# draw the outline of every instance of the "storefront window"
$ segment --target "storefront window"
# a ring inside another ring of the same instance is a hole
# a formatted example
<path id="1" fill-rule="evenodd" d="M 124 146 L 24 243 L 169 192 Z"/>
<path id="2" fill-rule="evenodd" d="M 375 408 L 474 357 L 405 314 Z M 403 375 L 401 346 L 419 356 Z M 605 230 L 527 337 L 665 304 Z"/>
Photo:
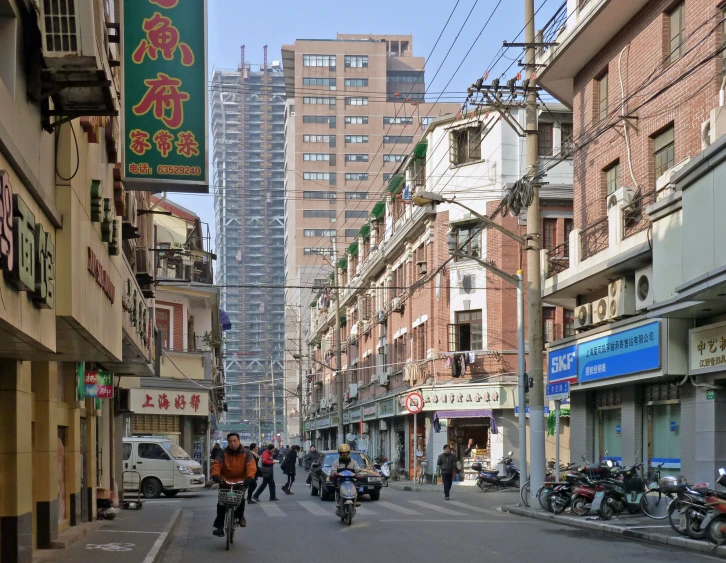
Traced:
<path id="1" fill-rule="evenodd" d="M 651 435 L 650 446 L 650 467 L 658 466 L 662 463 L 661 475 L 679 475 L 681 463 L 680 456 L 681 449 L 680 442 L 680 404 L 655 404 L 648 407 L 648 423 Z"/>
<path id="2" fill-rule="evenodd" d="M 622 449 L 621 430 L 622 426 L 621 417 L 621 409 L 618 408 L 614 409 L 601 410 L 599 415 L 600 427 L 600 460 L 610 459 L 620 462 L 622 461 Z"/>

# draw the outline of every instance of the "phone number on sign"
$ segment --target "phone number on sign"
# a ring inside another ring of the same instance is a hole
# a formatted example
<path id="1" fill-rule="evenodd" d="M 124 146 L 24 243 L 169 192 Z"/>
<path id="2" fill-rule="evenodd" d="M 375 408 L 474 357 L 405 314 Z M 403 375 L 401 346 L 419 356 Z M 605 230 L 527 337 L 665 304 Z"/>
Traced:
<path id="1" fill-rule="evenodd" d="M 157 174 L 171 175 L 194 176 L 201 176 L 201 167 L 197 166 L 166 165 L 158 165 L 157 168 Z"/>

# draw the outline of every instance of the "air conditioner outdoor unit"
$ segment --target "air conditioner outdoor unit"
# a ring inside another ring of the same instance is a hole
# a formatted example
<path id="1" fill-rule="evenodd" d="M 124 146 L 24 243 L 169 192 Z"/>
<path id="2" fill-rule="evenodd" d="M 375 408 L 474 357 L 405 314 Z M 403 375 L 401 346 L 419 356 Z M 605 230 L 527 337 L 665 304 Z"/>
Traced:
<path id="1" fill-rule="evenodd" d="M 586 328 L 592 325 L 592 303 L 588 303 L 577 306 L 576 310 L 576 314 L 575 323 L 577 329 L 581 329 Z"/>
<path id="2" fill-rule="evenodd" d="M 362 331 L 364 335 L 370 335 L 371 331 L 371 321 L 367 320 L 363 322 L 363 324 Z"/>
<path id="3" fill-rule="evenodd" d="M 147 248 L 136 248 L 135 254 L 136 262 L 136 274 L 144 274 L 151 275 L 151 268 L 149 262 L 149 252 Z"/>
<path id="4" fill-rule="evenodd" d="M 621 278 L 610 283 L 608 287 L 609 299 L 609 319 L 614 320 L 624 316 L 635 315 L 635 297 L 634 284 L 625 278 Z"/>
<path id="5" fill-rule="evenodd" d="M 653 288 L 652 284 L 653 272 L 652 264 L 635 271 L 635 287 L 634 291 L 635 295 L 635 311 L 641 311 L 648 308 L 654 303 Z"/>
<path id="6" fill-rule="evenodd" d="M 388 372 L 378 373 L 378 384 L 382 386 L 384 386 L 388 384 L 389 380 L 389 376 Z"/>
<path id="7" fill-rule="evenodd" d="M 425 261 L 418 261 L 417 264 L 419 270 L 419 274 L 424 276 L 427 272 L 427 262 Z"/>
<path id="8" fill-rule="evenodd" d="M 96 43 L 94 17 L 97 11 L 92 0 L 68 0 L 64 2 L 51 2 L 47 1 L 39 2 L 40 14 L 38 21 L 42 37 L 42 52 L 47 66 L 52 69 L 94 69 L 98 68 L 96 58 Z"/>
<path id="9" fill-rule="evenodd" d="M 671 184 L 674 176 L 690 161 L 690 156 L 679 163 L 669 169 L 659 177 L 656 180 L 656 192 L 660 192 L 670 184 Z"/>
<path id="10" fill-rule="evenodd" d="M 702 150 L 705 150 L 709 146 L 715 142 L 726 133 L 726 108 L 720 106 L 712 109 L 708 120 L 704 121 L 701 125 L 701 132 Z"/>
<path id="11" fill-rule="evenodd" d="M 349 398 L 356 398 L 358 395 L 358 384 L 354 383 L 353 383 L 349 385 L 349 389 L 348 394 Z"/>
<path id="12" fill-rule="evenodd" d="M 627 205 L 632 202 L 635 192 L 634 188 L 623 186 L 608 196 L 607 201 L 607 209 L 608 211 L 613 207 L 617 205 Z"/>
<path id="13" fill-rule="evenodd" d="M 325 397 L 321 399 L 320 403 L 320 407 L 321 409 L 325 409 L 328 408 L 328 399 Z"/>
<path id="14" fill-rule="evenodd" d="M 385 323 L 387 318 L 386 313 L 385 311 L 381 310 L 379 310 L 377 314 L 377 320 L 378 324 L 383 324 Z"/>
<path id="15" fill-rule="evenodd" d="M 137 226 L 137 208 L 136 191 L 128 191 L 125 195 L 125 213 L 123 221 L 129 224 L 136 229 Z"/>
<path id="16" fill-rule="evenodd" d="M 593 324 L 597 325 L 606 322 L 609 318 L 609 296 L 597 300 L 592 303 L 592 314 Z"/>
<path id="17" fill-rule="evenodd" d="M 392 299 L 391 303 L 391 307 L 392 311 L 399 312 L 403 310 L 403 300 L 399 297 L 397 297 Z"/>

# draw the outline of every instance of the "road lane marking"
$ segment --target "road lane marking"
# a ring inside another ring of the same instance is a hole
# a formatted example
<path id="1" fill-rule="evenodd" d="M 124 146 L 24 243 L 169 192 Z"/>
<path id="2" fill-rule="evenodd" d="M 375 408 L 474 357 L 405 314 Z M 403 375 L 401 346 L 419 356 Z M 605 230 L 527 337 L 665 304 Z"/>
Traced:
<path id="1" fill-rule="evenodd" d="M 457 511 L 447 509 L 424 501 L 416 500 L 409 500 L 408 502 L 412 503 L 425 508 L 438 512 L 454 516 L 465 516 L 465 514 Z"/>
<path id="2" fill-rule="evenodd" d="M 318 502 L 310 501 L 297 501 L 301 506 L 307 510 L 312 514 L 318 516 L 330 516 L 331 512 L 322 507 Z"/>
<path id="3" fill-rule="evenodd" d="M 166 538 L 168 534 L 167 532 L 162 532 L 154 543 L 151 549 L 146 556 L 143 563 L 154 563 L 157 555 L 164 544 Z"/>
<path id="4" fill-rule="evenodd" d="M 378 501 L 376 505 L 382 506 L 386 508 L 405 515 L 418 516 L 422 515 L 418 512 L 389 502 L 383 501 Z"/>
<path id="5" fill-rule="evenodd" d="M 123 530 L 105 529 L 101 528 L 101 529 L 96 530 L 100 532 L 120 533 L 124 533 L 145 534 L 159 534 L 163 532 L 149 531 L 137 531 Z"/>
<path id="6" fill-rule="evenodd" d="M 267 504 L 261 503 L 260 506 L 265 513 L 268 517 L 285 517 L 287 516 L 277 505 L 273 504 Z"/>
<path id="7" fill-rule="evenodd" d="M 356 513 L 358 513 L 362 515 L 376 515 L 378 514 L 374 511 L 370 509 L 363 507 L 360 507 L 356 508 Z"/>
<path id="8" fill-rule="evenodd" d="M 448 501 L 448 505 L 453 505 L 458 507 L 470 510 L 477 512 L 491 514 L 493 510 L 479 507 L 472 506 L 462 502 L 456 501 Z"/>
<path id="9" fill-rule="evenodd" d="M 449 519 L 439 520 L 426 518 L 428 519 L 382 519 L 377 521 L 382 522 L 420 522 L 443 523 L 471 523 L 510 524 L 513 522 L 511 521 L 489 520 L 479 519 Z"/>

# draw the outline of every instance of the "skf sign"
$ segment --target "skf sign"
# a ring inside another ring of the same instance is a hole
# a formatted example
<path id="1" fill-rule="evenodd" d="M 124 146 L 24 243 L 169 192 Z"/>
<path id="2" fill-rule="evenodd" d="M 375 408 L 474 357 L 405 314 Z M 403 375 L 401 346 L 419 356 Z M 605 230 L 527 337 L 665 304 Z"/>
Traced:
<path id="1" fill-rule="evenodd" d="M 548 357 L 548 382 L 551 383 L 567 381 L 572 383 L 577 382 L 577 369 L 576 348 L 574 345 L 558 350 L 550 351 Z"/>

